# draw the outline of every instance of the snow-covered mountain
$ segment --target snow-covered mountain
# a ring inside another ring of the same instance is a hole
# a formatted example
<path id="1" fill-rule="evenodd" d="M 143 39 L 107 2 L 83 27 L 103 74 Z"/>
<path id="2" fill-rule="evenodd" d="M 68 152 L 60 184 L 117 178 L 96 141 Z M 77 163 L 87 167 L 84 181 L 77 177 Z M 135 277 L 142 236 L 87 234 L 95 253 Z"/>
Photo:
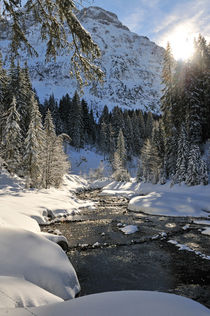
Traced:
<path id="1" fill-rule="evenodd" d="M 84 88 L 84 97 L 94 109 L 101 109 L 105 104 L 110 108 L 117 105 L 126 108 L 134 108 L 151 109 L 154 111 L 158 110 L 159 99 L 161 95 L 161 73 L 164 49 L 152 42 L 146 37 L 138 35 L 129 31 L 129 29 L 120 22 L 115 14 L 98 7 L 91 7 L 83 9 L 79 13 L 79 18 L 84 27 L 91 33 L 94 40 L 99 46 L 102 52 L 102 56 L 99 63 L 106 76 L 103 86 L 95 82 Z M 77 88 L 76 81 L 69 77 L 69 65 L 70 57 L 68 52 L 62 52 L 57 58 L 56 62 L 45 63 L 45 45 L 41 40 L 39 36 L 38 25 L 30 22 L 27 27 L 28 36 L 32 45 L 36 47 L 40 57 L 34 58 L 23 57 L 28 60 L 33 85 L 37 91 L 41 101 L 54 92 L 55 97 L 60 97 L 68 92 L 71 96 Z M 1 32 L 0 39 L 0 45 L 5 53 L 8 42 L 4 32 Z"/>

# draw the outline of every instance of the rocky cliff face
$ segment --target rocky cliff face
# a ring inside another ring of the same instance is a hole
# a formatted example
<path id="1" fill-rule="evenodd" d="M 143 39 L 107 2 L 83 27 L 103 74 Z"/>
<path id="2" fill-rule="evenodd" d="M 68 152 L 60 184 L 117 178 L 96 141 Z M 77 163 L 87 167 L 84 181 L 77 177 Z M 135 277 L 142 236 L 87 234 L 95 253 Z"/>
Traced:
<path id="1" fill-rule="evenodd" d="M 99 46 L 101 50 L 102 56 L 98 62 L 106 76 L 103 86 L 96 82 L 90 83 L 84 90 L 84 97 L 93 108 L 100 111 L 105 104 L 110 108 L 117 105 L 126 108 L 135 108 L 150 109 L 154 111 L 158 111 L 159 105 L 159 99 L 161 95 L 161 75 L 164 49 L 152 42 L 146 37 L 140 36 L 129 31 L 129 29 L 120 22 L 115 14 L 104 10 L 98 7 L 89 7 L 80 11 L 79 18 L 84 27 L 91 33 L 94 40 Z M 68 92 L 71 96 L 77 88 L 76 82 L 69 75 L 69 53 L 63 51 L 57 58 L 56 62 L 50 62 L 45 65 L 44 48 L 44 44 L 38 36 L 38 25 L 30 24 L 28 28 L 28 34 L 31 44 L 35 46 L 39 53 L 39 57 L 31 59 L 24 55 L 24 59 L 28 59 L 33 86 L 35 87 L 41 100 L 53 93 L 56 97 L 60 97 Z M 7 40 L 4 32 L 0 42 L 4 53 L 6 53 Z"/>

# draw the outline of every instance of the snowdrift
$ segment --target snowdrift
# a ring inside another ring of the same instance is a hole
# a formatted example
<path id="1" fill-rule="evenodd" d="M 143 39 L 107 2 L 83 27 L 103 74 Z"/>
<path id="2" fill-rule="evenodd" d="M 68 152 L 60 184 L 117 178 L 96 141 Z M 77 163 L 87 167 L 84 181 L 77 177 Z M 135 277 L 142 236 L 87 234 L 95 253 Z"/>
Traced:
<path id="1" fill-rule="evenodd" d="M 25 310 L 26 309 L 15 309 L 17 310 L 4 309 L 0 310 L 1 316 L 29 316 L 33 315 L 46 316 L 71 316 L 69 315 L 78 316 L 114 316 L 118 315 L 123 316 L 188 316 L 209 316 L 209 310 L 200 304 L 189 299 L 171 294 L 159 293 L 160 292 L 132 291 L 124 291 L 120 292 L 112 292 L 90 295 L 86 296 L 66 302 Z"/>

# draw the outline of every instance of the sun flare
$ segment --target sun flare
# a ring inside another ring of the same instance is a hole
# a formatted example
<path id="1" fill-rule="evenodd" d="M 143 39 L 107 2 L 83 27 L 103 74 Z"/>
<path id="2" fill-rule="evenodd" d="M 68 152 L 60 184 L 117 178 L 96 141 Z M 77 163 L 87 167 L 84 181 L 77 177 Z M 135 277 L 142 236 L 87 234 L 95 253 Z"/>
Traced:
<path id="1" fill-rule="evenodd" d="M 171 45 L 172 52 L 176 60 L 186 60 L 192 57 L 194 49 L 193 39 L 192 39 L 188 37 L 184 37 L 184 34 L 178 34 L 172 38 L 170 43 Z"/>
<path id="2" fill-rule="evenodd" d="M 190 27 L 189 25 L 180 25 L 175 29 L 174 29 L 172 33 L 167 35 L 167 41 L 169 41 L 173 55 L 176 60 L 187 60 L 191 58 L 189 57 L 192 57 L 194 50 L 194 40 L 197 36 L 197 34 L 191 32 Z"/>

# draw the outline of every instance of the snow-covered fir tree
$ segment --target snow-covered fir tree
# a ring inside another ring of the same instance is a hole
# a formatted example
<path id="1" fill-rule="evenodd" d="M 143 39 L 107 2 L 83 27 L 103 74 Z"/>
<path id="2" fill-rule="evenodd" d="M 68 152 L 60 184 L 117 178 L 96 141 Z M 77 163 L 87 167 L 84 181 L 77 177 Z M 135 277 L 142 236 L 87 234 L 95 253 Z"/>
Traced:
<path id="1" fill-rule="evenodd" d="M 117 141 L 117 147 L 115 153 L 114 151 L 113 166 L 114 171 L 113 176 L 116 181 L 128 181 L 130 177 L 129 176 L 128 172 L 126 169 L 126 160 L 127 155 L 126 151 L 124 138 L 123 134 L 122 129 L 120 129 Z"/>
<path id="2" fill-rule="evenodd" d="M 53 166 L 52 167 L 54 156 L 54 151 L 56 140 L 56 135 L 54 126 L 53 121 L 50 110 L 48 108 L 44 123 L 44 132 L 45 132 L 44 136 L 43 149 L 43 164 L 42 169 L 43 167 L 42 176 L 42 186 L 47 189 L 48 188 L 52 185 L 54 181 Z"/>
<path id="3" fill-rule="evenodd" d="M 52 117 L 49 108 L 45 118 L 44 126 L 44 130 L 45 134 L 44 133 L 43 156 L 43 160 L 42 169 L 43 167 L 42 176 L 42 186 L 47 189 L 52 186 L 59 187 L 62 182 L 63 176 L 68 170 L 70 166 L 68 162 L 67 163 L 67 158 L 63 151 L 61 136 L 57 137 L 56 135 Z"/>
<path id="4" fill-rule="evenodd" d="M 41 114 L 40 114 L 37 102 L 36 101 L 34 95 L 31 95 L 31 118 L 25 141 L 25 152 L 24 157 L 25 175 L 27 179 L 27 187 L 40 187 L 42 183 L 43 159 L 44 137 Z"/>
<path id="5" fill-rule="evenodd" d="M 160 130 L 160 126 L 159 122 L 154 122 L 152 133 L 151 137 L 146 139 L 142 148 L 140 157 L 138 165 L 137 176 L 136 175 L 137 181 L 141 181 L 157 183 L 160 179 L 160 174 L 164 175 L 163 174 L 164 150 L 164 145 L 163 136 Z"/>
<path id="6" fill-rule="evenodd" d="M 17 110 L 16 107 L 16 101 L 15 97 L 13 97 L 12 102 L 8 110 L 5 115 L 6 119 L 5 130 L 4 128 L 3 139 L 3 157 L 8 166 L 8 169 L 13 175 L 14 173 L 21 174 L 21 156 L 22 138 L 20 126 L 20 115 Z"/>
<path id="7" fill-rule="evenodd" d="M 142 171 L 139 170 L 138 173 L 141 174 L 142 174 L 142 180 L 146 182 L 149 182 L 156 183 L 157 181 L 156 177 L 158 176 L 156 167 L 155 158 L 158 157 L 158 153 L 156 149 L 153 145 L 150 139 L 147 139 L 144 144 L 142 148 L 141 155 L 141 163 L 140 167 L 142 168 Z"/>
<path id="8" fill-rule="evenodd" d="M 208 183 L 207 168 L 206 163 L 202 160 L 200 150 L 198 145 L 196 144 L 191 144 L 190 151 L 189 150 L 188 165 L 187 172 L 185 182 L 187 185 L 192 186 L 202 184 L 206 185 Z"/>
<path id="9" fill-rule="evenodd" d="M 178 145 L 178 152 L 176 166 L 176 172 L 173 178 L 173 182 L 176 183 L 180 183 L 186 181 L 188 163 L 189 149 L 189 144 L 188 137 L 186 129 L 184 125 L 182 125 L 181 132 L 180 136 L 179 134 Z"/>
<path id="10" fill-rule="evenodd" d="M 64 138 L 62 133 L 61 135 L 57 136 L 56 139 L 54 150 L 53 165 L 52 163 L 53 173 L 53 181 L 52 185 L 58 188 L 63 182 L 63 178 L 66 173 L 69 173 L 70 167 L 70 162 L 67 156 L 64 152 L 63 147 L 63 142 Z"/>

